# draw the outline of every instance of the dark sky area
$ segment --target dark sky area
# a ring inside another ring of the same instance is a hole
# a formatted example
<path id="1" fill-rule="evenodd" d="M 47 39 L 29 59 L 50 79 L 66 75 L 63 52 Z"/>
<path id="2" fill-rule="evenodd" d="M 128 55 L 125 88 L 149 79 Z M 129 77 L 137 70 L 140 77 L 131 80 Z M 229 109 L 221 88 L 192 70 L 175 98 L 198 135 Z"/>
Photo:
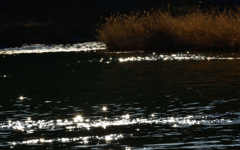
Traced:
<path id="1" fill-rule="evenodd" d="M 3 47 L 15 45 L 20 45 L 23 43 L 70 43 L 75 42 L 88 41 L 88 38 L 93 39 L 95 38 L 97 25 L 105 21 L 103 19 L 119 12 L 120 14 L 124 13 L 128 14 L 132 12 L 161 8 L 166 10 L 170 3 L 170 9 L 176 12 L 182 11 L 189 12 L 190 9 L 194 11 L 196 7 L 199 7 L 199 0 L 0 0 L 0 47 Z M 225 8 L 233 8 L 239 5 L 240 1 L 236 0 L 201 0 L 201 9 L 209 9 L 213 6 L 219 7 L 220 9 Z"/>
<path id="2" fill-rule="evenodd" d="M 89 15 L 93 15 L 97 16 L 102 15 L 107 15 L 111 12 L 126 12 L 152 8 L 165 7 L 169 4 L 173 7 L 189 7 L 198 5 L 199 0 L 0 0 L 0 13 L 1 21 L 5 21 L 22 19 L 40 19 L 59 18 L 56 16 L 65 16 L 62 14 L 68 14 L 74 17 L 80 14 Z M 211 5 L 218 6 L 222 7 L 226 5 L 231 6 L 238 5 L 240 2 L 236 0 L 202 0 L 202 4 L 204 7 L 208 7 Z"/>

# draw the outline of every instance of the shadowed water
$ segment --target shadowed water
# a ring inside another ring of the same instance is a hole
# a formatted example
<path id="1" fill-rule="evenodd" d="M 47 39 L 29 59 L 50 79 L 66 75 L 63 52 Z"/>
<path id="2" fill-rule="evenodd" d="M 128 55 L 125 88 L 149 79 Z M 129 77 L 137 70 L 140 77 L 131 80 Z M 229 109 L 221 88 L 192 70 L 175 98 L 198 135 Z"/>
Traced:
<path id="1" fill-rule="evenodd" d="M 240 91 L 239 87 L 240 83 L 240 60 L 239 54 L 195 53 L 168 53 L 162 54 L 158 53 L 128 52 L 104 52 L 105 46 L 99 43 L 83 43 L 69 46 L 55 45 L 56 46 L 36 45 L 27 46 L 20 48 L 9 48 L 0 51 L 0 149 L 123 149 L 127 150 L 136 149 L 240 149 Z M 70 53 L 64 52 L 71 49 Z"/>

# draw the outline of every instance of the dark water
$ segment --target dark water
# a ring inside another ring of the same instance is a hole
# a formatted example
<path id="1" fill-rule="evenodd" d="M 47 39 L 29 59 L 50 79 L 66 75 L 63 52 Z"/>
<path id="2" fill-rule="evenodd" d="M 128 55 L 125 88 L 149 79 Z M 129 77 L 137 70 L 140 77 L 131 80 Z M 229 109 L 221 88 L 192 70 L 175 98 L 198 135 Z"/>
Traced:
<path id="1" fill-rule="evenodd" d="M 220 56 L 216 54 L 201 55 L 183 54 L 158 54 L 130 53 L 91 52 L 52 53 L 8 55 L 0 54 L 0 149 L 121 149 L 125 150 L 138 149 L 240 149 L 240 59 L 236 56 Z"/>

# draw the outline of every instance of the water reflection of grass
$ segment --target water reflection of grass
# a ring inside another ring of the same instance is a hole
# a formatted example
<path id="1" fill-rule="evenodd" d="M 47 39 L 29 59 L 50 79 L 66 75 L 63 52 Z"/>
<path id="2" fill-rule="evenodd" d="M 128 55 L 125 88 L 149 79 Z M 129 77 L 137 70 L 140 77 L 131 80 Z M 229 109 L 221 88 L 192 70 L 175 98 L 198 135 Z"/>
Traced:
<path id="1" fill-rule="evenodd" d="M 161 51 L 172 50 L 176 51 L 181 50 L 239 50 L 240 46 L 240 8 L 236 11 L 230 10 L 218 11 L 213 9 L 210 11 L 205 12 L 198 10 L 185 14 L 177 15 L 173 15 L 169 12 L 164 12 L 160 10 L 152 12 L 137 13 L 130 15 L 118 15 L 107 18 L 105 23 L 97 30 L 98 34 L 97 38 L 101 41 L 105 42 L 110 50 L 157 50 Z"/>

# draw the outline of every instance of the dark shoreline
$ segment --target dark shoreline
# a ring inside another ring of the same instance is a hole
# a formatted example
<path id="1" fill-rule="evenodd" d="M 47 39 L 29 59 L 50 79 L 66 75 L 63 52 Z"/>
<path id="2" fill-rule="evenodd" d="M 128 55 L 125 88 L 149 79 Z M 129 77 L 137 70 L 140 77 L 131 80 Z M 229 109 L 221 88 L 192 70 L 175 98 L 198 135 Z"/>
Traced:
<path id="1" fill-rule="evenodd" d="M 176 0 L 114 0 L 116 1 L 104 0 L 100 1 L 96 0 L 71 0 L 73 1 L 55 0 L 50 1 L 46 0 L 37 0 L 33 2 L 32 0 L 2 0 L 0 3 L 0 47 L 1 49 L 9 47 L 18 47 L 27 44 L 71 44 L 96 40 L 97 30 L 99 26 L 105 22 L 105 18 L 117 14 L 132 14 L 130 12 L 147 11 L 160 8 L 167 11 L 169 5 L 174 14 L 187 12 L 190 10 L 194 10 L 197 8 L 204 10 L 208 9 L 214 6 L 219 8 L 220 11 L 224 8 L 231 8 L 240 5 L 240 3 L 233 0 L 218 0 L 217 2 L 214 0 L 202 0 L 201 2 L 189 0 L 180 1 Z"/>

